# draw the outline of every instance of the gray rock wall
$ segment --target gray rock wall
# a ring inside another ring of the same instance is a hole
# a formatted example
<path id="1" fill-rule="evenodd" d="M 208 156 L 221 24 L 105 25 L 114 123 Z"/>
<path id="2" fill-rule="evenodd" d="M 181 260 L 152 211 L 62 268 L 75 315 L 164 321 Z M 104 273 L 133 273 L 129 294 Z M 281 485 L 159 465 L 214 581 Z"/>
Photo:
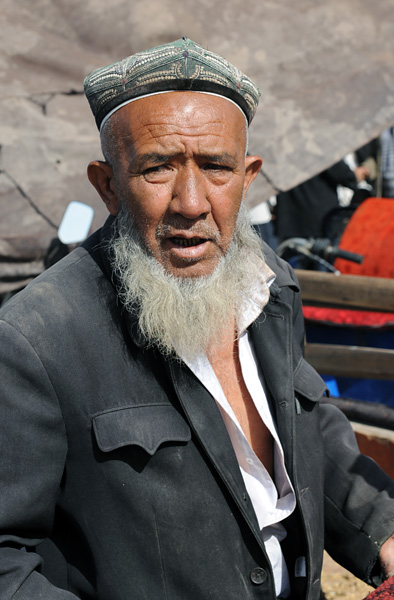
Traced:
<path id="1" fill-rule="evenodd" d="M 101 156 L 96 128 L 82 91 L 83 77 L 93 69 L 138 51 L 185 35 L 228 58 L 257 82 L 262 92 L 261 103 L 250 133 L 250 151 L 264 156 L 263 171 L 250 191 L 247 202 L 253 205 L 280 189 L 289 189 L 337 161 L 346 153 L 362 145 L 394 121 L 394 25 L 392 0 L 296 0 L 215 0 L 183 0 L 84 0 L 0 0 L 0 279 L 9 287 L 14 285 L 9 276 L 13 266 L 18 278 L 29 277 L 29 269 L 40 270 L 42 257 L 69 201 L 80 200 L 95 206 L 96 214 L 93 227 L 99 226 L 105 218 L 105 210 L 86 177 L 86 166 L 90 160 Z"/>

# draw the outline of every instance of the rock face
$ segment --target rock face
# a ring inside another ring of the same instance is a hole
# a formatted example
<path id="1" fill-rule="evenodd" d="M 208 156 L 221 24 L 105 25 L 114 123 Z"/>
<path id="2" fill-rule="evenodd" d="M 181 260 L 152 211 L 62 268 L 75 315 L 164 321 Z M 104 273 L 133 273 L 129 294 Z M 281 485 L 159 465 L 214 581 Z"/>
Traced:
<path id="1" fill-rule="evenodd" d="M 263 171 L 250 191 L 247 201 L 252 206 L 280 189 L 286 190 L 317 173 L 375 136 L 394 121 L 394 25 L 391 0 L 351 0 L 320 3 L 313 0 L 254 1 L 247 3 L 240 0 L 200 0 L 198 5 L 190 0 L 114 0 L 109 2 L 102 0 L 17 0 L 2 0 L 0 19 L 0 239 L 0 294 L 42 269 L 42 258 L 70 200 L 81 200 L 95 207 L 96 213 L 93 227 L 99 226 L 105 218 L 105 209 L 86 177 L 86 165 L 92 159 L 101 157 L 97 131 L 82 89 L 83 78 L 91 70 L 138 51 L 185 35 L 228 58 L 255 80 L 262 91 L 261 103 L 250 133 L 250 152 L 264 156 Z"/>

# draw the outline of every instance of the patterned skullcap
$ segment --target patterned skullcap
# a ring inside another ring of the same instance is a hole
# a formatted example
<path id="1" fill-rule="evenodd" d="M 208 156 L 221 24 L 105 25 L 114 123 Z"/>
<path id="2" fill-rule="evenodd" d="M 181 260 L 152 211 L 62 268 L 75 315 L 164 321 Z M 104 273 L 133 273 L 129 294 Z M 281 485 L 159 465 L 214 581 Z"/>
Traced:
<path id="1" fill-rule="evenodd" d="M 203 48 L 187 38 L 183 38 L 136 54 L 105 67 L 95 70 L 86 77 L 84 84 L 85 93 L 99 129 L 105 117 L 126 103 L 144 96 L 170 91 L 199 91 L 223 96 L 237 104 L 244 113 L 249 124 L 253 118 L 258 104 L 260 93 L 255 84 L 237 68 L 220 56 Z"/>

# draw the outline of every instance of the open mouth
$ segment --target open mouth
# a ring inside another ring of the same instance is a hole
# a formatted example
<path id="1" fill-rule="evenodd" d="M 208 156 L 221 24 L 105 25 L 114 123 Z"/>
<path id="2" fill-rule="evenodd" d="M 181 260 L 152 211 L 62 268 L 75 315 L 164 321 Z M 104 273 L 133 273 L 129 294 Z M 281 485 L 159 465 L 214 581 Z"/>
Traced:
<path id="1" fill-rule="evenodd" d="M 207 241 L 205 238 L 201 238 L 197 237 L 193 238 L 175 237 L 171 237 L 170 240 L 176 245 L 182 247 L 191 247 L 199 245 Z"/>

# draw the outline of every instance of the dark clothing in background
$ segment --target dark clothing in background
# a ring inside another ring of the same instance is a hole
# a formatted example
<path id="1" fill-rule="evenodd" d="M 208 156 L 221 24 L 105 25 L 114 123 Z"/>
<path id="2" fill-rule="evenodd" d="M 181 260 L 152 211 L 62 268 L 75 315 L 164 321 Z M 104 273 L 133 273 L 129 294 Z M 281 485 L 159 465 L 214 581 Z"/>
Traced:
<path id="1" fill-rule="evenodd" d="M 370 195 L 376 195 L 377 197 L 394 198 L 394 128 L 392 127 L 382 132 L 379 138 L 374 139 L 355 152 L 359 164 L 365 164 L 371 168 L 371 175 L 367 180 L 373 187 L 373 193 Z"/>
<path id="2" fill-rule="evenodd" d="M 340 161 L 328 169 L 296 187 L 286 192 L 281 192 L 277 197 L 277 203 L 275 209 L 275 221 L 276 235 L 280 241 L 292 237 L 324 237 L 323 224 L 324 218 L 330 211 L 338 206 L 337 185 L 342 185 L 355 191 L 357 187 L 357 181 L 353 172 L 344 161 Z"/>
<path id="3" fill-rule="evenodd" d="M 355 152 L 357 160 L 360 165 L 364 163 L 367 160 L 372 157 L 376 160 L 378 155 L 380 143 L 378 138 L 375 138 L 360 148 Z"/>

